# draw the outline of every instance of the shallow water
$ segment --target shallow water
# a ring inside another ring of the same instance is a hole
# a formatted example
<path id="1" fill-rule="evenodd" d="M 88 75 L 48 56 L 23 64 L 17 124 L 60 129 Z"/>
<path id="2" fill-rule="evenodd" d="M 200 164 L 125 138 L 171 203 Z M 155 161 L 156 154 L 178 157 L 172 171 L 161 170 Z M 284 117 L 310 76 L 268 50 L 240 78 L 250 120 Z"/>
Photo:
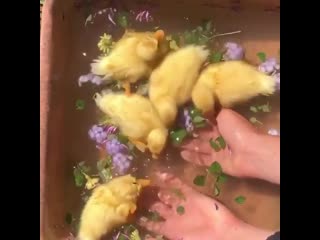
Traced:
<path id="1" fill-rule="evenodd" d="M 90 84 L 85 84 L 80 88 L 76 87 L 78 77 L 89 72 L 89 63 L 99 55 L 97 44 L 99 38 L 107 29 L 107 20 L 105 14 L 99 15 L 94 19 L 94 23 L 84 26 L 84 21 L 80 12 L 77 21 L 82 18 L 83 24 L 75 24 L 71 34 L 73 39 L 72 62 L 68 81 L 72 81 L 72 86 L 68 89 L 70 96 L 70 102 L 65 102 L 68 110 L 68 118 L 66 140 L 69 144 L 66 154 L 67 167 L 65 171 L 68 180 L 66 184 L 68 191 L 66 199 L 67 209 L 78 217 L 81 209 L 80 190 L 73 185 L 72 168 L 77 162 L 86 161 L 94 163 L 98 158 L 98 152 L 94 145 L 89 139 L 87 133 L 92 124 L 97 123 L 97 109 L 92 99 L 93 94 L 101 89 Z M 242 34 L 218 38 L 217 46 L 223 44 L 223 42 L 232 40 L 240 43 L 245 47 L 247 60 L 253 63 L 258 63 L 256 53 L 263 50 L 269 56 L 277 56 L 279 48 L 279 13 L 245 11 L 240 13 L 224 9 L 214 10 L 207 8 L 201 8 L 196 12 L 202 12 L 201 16 L 193 16 L 194 10 L 190 9 L 181 14 L 173 10 L 159 11 L 155 18 L 161 19 L 160 23 L 154 23 L 150 26 L 159 26 L 168 32 L 173 32 L 177 30 L 185 30 L 189 24 L 190 28 L 198 25 L 200 18 L 214 16 L 214 22 L 219 33 L 241 30 Z M 229 178 L 222 188 L 221 194 L 218 199 L 235 214 L 244 221 L 255 226 L 276 231 L 280 226 L 280 187 L 260 181 L 252 180 Z M 176 149 L 168 149 L 164 156 L 158 160 L 152 160 L 149 156 L 139 155 L 137 163 L 138 170 L 136 174 L 141 177 L 150 176 L 155 169 L 166 169 L 182 177 L 187 183 L 192 185 L 192 179 L 205 169 L 185 162 L 181 159 Z M 280 96 L 276 95 L 271 98 L 261 97 L 234 109 L 248 118 L 255 116 L 259 121 L 263 122 L 263 126 L 259 127 L 260 131 L 265 132 L 270 128 L 280 129 Z M 253 114 L 248 108 L 255 103 L 264 104 L 270 102 L 272 113 Z M 85 110 L 79 112 L 75 108 L 75 102 L 78 98 L 85 100 L 86 104 Z M 233 199 L 240 194 L 247 198 L 246 203 L 242 205 L 237 204 Z M 196 189 L 210 195 L 213 189 L 208 188 Z M 135 25 L 137 30 L 152 29 L 142 25 Z M 119 35 L 122 31 L 118 29 L 114 32 Z"/>

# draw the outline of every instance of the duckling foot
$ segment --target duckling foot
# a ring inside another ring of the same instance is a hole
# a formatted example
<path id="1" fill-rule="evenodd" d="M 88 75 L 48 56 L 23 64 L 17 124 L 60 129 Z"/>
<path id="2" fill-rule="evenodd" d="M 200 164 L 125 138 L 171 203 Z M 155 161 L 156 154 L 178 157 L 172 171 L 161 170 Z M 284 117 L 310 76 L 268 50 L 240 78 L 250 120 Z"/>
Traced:
<path id="1" fill-rule="evenodd" d="M 124 84 L 123 82 L 123 87 L 125 90 L 125 94 L 128 96 L 132 95 L 131 94 L 131 89 L 130 82 L 125 82 Z"/>

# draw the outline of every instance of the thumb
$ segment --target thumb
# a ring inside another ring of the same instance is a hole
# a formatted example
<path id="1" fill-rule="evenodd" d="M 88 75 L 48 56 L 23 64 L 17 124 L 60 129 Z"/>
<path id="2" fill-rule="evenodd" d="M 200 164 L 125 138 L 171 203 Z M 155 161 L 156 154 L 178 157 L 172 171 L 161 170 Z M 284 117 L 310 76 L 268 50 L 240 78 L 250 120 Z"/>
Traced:
<path id="1" fill-rule="evenodd" d="M 246 145 L 246 142 L 250 139 L 252 135 L 256 134 L 257 132 L 253 125 L 246 119 L 236 112 L 229 109 L 222 109 L 217 117 L 217 123 L 219 131 L 232 151 L 236 151 Z"/>

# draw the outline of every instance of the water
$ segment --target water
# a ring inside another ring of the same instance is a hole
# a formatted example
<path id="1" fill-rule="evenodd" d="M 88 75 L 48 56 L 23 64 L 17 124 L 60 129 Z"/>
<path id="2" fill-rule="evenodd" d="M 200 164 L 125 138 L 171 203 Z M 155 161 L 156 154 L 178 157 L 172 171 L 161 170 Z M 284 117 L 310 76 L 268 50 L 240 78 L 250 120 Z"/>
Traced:
<path id="1" fill-rule="evenodd" d="M 108 28 L 108 21 L 105 13 L 99 14 L 94 18 L 93 24 L 89 24 L 85 27 L 82 12 L 75 12 L 71 31 L 70 36 L 72 43 L 68 81 L 72 82 L 68 90 L 69 98 L 66 104 L 68 109 L 66 117 L 67 121 L 66 140 L 69 143 L 65 154 L 66 166 L 65 170 L 67 195 L 65 202 L 67 211 L 72 212 L 75 216 L 79 216 L 82 205 L 80 198 L 80 190 L 75 188 L 72 176 L 72 166 L 81 161 L 95 163 L 98 158 L 98 151 L 88 137 L 87 132 L 91 125 L 97 123 L 97 109 L 92 99 L 93 94 L 101 89 L 90 84 L 85 84 L 80 89 L 77 85 L 78 76 L 89 72 L 89 63 L 99 55 L 97 44 L 99 38 Z M 256 53 L 263 50 L 268 56 L 277 56 L 279 48 L 279 13 L 245 11 L 240 13 L 224 9 L 213 10 L 207 7 L 198 7 L 198 9 L 187 9 L 182 12 L 163 6 L 153 18 L 161 20 L 148 26 L 160 26 L 167 32 L 181 31 L 198 25 L 201 19 L 214 17 L 214 22 L 218 32 L 228 32 L 242 30 L 241 34 L 219 38 L 213 47 L 218 47 L 226 41 L 236 41 L 246 48 L 246 59 L 255 65 L 258 61 Z M 218 199 L 237 216 L 251 225 L 276 231 L 280 226 L 280 187 L 257 180 L 251 180 L 230 178 L 221 190 L 221 194 Z M 166 169 L 181 176 L 188 184 L 192 184 L 193 178 L 205 169 L 185 162 L 181 159 L 176 149 L 170 147 L 158 161 L 152 160 L 149 155 L 139 155 L 136 174 L 142 177 L 151 176 L 153 171 L 161 169 Z M 257 103 L 262 104 L 269 102 L 272 108 L 272 113 L 253 114 L 260 121 L 264 123 L 258 130 L 266 133 L 269 128 L 280 129 L 280 99 L 278 94 L 270 98 L 261 97 L 234 109 L 249 119 L 253 113 L 248 110 L 250 106 Z M 84 99 L 87 105 L 83 111 L 77 111 L 74 106 L 77 99 Z M 237 204 L 234 199 L 238 194 L 246 197 L 246 204 L 242 205 Z M 152 30 L 145 24 L 136 24 L 135 30 Z M 197 188 L 197 190 L 212 195 L 212 188 Z M 114 37 L 122 35 L 122 29 L 115 29 L 113 33 Z"/>

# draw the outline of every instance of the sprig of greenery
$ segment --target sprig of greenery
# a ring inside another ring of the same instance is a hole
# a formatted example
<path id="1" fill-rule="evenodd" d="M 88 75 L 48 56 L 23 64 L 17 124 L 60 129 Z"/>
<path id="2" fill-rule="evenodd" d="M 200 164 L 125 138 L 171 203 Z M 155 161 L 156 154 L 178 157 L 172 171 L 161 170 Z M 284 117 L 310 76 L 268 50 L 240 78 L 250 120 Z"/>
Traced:
<path id="1" fill-rule="evenodd" d="M 234 199 L 236 203 L 241 204 L 242 204 L 246 201 L 246 197 L 239 195 L 241 196 L 239 196 Z"/>
<path id="2" fill-rule="evenodd" d="M 176 129 L 178 130 L 174 130 L 170 132 L 170 138 L 173 144 L 176 145 L 180 145 L 187 136 L 188 134 L 186 130 L 184 129 Z"/>
<path id="3" fill-rule="evenodd" d="M 182 33 L 173 34 L 173 35 L 169 37 L 169 40 L 171 45 L 171 49 L 176 50 L 176 49 L 185 45 L 193 44 L 198 45 L 205 45 L 209 43 L 212 39 L 213 33 L 214 35 L 215 30 L 213 27 L 212 21 L 204 21 L 203 24 L 202 24 L 191 30 L 187 30 Z"/>
<path id="4" fill-rule="evenodd" d="M 221 150 L 221 149 L 225 149 L 226 145 L 225 141 L 222 136 L 220 136 L 215 139 L 216 140 L 210 139 L 209 142 L 211 147 L 217 152 Z"/>
<path id="5" fill-rule="evenodd" d="M 77 99 L 79 100 L 76 100 L 76 110 L 83 110 L 85 107 L 85 101 L 81 99 Z"/>
<path id="6" fill-rule="evenodd" d="M 119 12 L 116 17 L 116 21 L 117 25 L 118 25 L 123 28 L 125 28 L 125 29 L 129 27 L 128 13 L 126 12 Z"/>
<path id="7" fill-rule="evenodd" d="M 216 161 L 212 163 L 207 170 L 208 175 L 198 175 L 194 178 L 193 183 L 198 186 L 205 186 L 207 176 L 210 174 L 214 176 L 215 178 L 214 190 L 214 194 L 215 196 L 219 196 L 221 191 L 221 184 L 225 183 L 227 181 L 227 177 L 223 172 L 221 165 L 217 162 Z"/>
<path id="8" fill-rule="evenodd" d="M 256 118 L 255 117 L 251 117 L 249 120 L 250 122 L 254 124 L 263 125 L 263 123 Z"/>
<path id="9" fill-rule="evenodd" d="M 259 52 L 258 51 L 257 56 L 261 62 L 265 62 L 266 61 L 266 57 L 267 57 L 265 53 L 263 52 Z"/>
<path id="10" fill-rule="evenodd" d="M 223 58 L 223 54 L 220 52 L 213 52 L 215 53 L 211 53 L 209 56 L 209 61 L 210 63 L 214 63 L 221 62 Z"/>
<path id="11" fill-rule="evenodd" d="M 176 210 L 179 215 L 183 215 L 185 212 L 185 208 L 181 205 L 177 207 Z"/>
<path id="12" fill-rule="evenodd" d="M 189 109 L 189 113 L 191 117 L 192 122 L 195 128 L 202 128 L 206 126 L 207 126 L 207 119 L 203 117 L 202 111 L 194 107 L 192 107 Z"/>

